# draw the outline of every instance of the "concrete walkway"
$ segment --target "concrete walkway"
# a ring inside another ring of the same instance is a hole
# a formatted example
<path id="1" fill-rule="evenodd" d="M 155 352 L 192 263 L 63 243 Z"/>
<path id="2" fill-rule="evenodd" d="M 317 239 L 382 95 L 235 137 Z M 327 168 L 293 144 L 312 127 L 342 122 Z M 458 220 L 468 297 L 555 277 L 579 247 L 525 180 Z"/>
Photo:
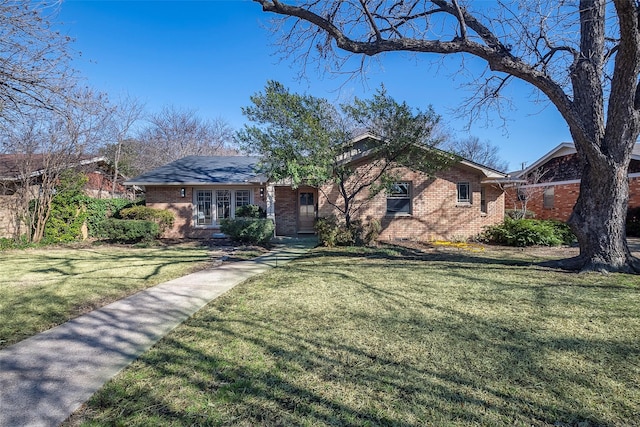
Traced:
<path id="1" fill-rule="evenodd" d="M 209 302 L 250 277 L 282 264 L 305 253 L 312 245 L 310 240 L 288 240 L 270 253 L 250 261 L 235 262 L 199 272 L 158 285 L 79 317 L 59 326 L 27 339 L 0 351 L 0 427 L 43 426 L 57 426 L 89 399 L 101 386 L 144 352 L 166 334 Z"/>

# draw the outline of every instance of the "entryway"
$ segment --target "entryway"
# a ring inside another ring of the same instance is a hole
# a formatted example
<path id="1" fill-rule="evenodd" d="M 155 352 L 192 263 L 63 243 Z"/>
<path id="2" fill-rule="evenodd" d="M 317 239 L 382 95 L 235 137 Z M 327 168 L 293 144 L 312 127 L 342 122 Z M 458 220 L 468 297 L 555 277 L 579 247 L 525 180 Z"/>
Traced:
<path id="1" fill-rule="evenodd" d="M 310 189 L 298 189 L 298 207 L 297 230 L 299 234 L 311 234 L 315 232 L 314 225 L 317 214 L 317 191 Z"/>

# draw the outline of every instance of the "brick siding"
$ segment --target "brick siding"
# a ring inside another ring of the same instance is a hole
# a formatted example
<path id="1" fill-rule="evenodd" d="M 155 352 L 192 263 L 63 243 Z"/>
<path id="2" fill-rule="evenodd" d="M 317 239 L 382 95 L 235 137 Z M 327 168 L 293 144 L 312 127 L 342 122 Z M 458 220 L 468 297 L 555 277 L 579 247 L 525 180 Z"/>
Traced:
<path id="1" fill-rule="evenodd" d="M 567 222 L 577 201 L 579 190 L 580 171 L 579 160 L 576 153 L 564 156 L 552 158 L 539 168 L 545 172 L 540 183 L 548 183 L 548 186 L 541 185 L 533 187 L 525 187 L 525 193 L 529 195 L 527 202 L 527 210 L 534 212 L 536 219 L 553 219 Z M 629 207 L 640 207 L 640 177 L 629 178 Z M 510 187 L 505 190 L 505 209 L 522 209 L 522 204 L 518 199 L 518 191 L 516 187 Z M 544 189 L 553 186 L 554 194 L 554 200 L 553 207 L 544 208 Z M 630 160 L 629 173 L 640 173 L 640 160 Z M 562 181 L 579 181 L 563 184 L 553 184 Z"/>
<path id="2" fill-rule="evenodd" d="M 480 233 L 485 227 L 502 221 L 504 217 L 504 196 L 502 190 L 496 186 L 486 185 L 485 189 L 487 205 L 487 214 L 481 212 L 481 175 L 462 167 L 455 167 L 440 173 L 434 178 L 429 178 L 425 174 L 405 168 L 396 168 L 400 181 L 410 181 L 412 185 L 412 213 L 392 216 L 387 215 L 387 197 L 383 191 L 367 201 L 368 194 L 364 194 L 355 202 L 364 204 L 355 218 L 367 222 L 373 219 L 378 220 L 383 228 L 379 239 L 385 240 L 406 239 L 427 241 L 441 239 L 453 240 L 470 238 Z M 457 202 L 457 186 L 458 182 L 469 182 L 472 195 L 470 204 L 460 206 Z M 320 196 L 319 205 L 319 216 L 324 217 L 334 214 L 338 215 L 336 209 Z M 328 184 L 321 190 L 330 198 L 339 202 L 340 198 L 337 186 Z"/>
<path id="3" fill-rule="evenodd" d="M 211 238 L 213 234 L 219 232 L 219 226 L 198 227 L 194 226 L 194 210 L 193 199 L 194 191 L 200 189 L 221 189 L 225 187 L 185 187 L 185 197 L 181 197 L 180 190 L 184 187 L 176 186 L 146 186 L 146 206 L 159 209 L 165 209 L 174 213 L 175 219 L 173 228 L 165 232 L 162 237 L 169 238 Z M 251 187 L 253 194 L 253 198 L 252 203 L 266 208 L 266 204 L 263 199 L 264 191 L 261 195 L 260 187 Z M 237 187 L 229 187 L 229 189 L 240 189 Z"/>
<path id="4" fill-rule="evenodd" d="M 580 183 L 573 183 L 556 185 L 549 182 L 549 187 L 554 187 L 554 204 L 553 208 L 545 208 L 543 202 L 543 193 L 545 186 L 535 187 L 540 190 L 530 192 L 530 196 L 527 202 L 527 210 L 535 213 L 535 218 L 540 219 L 551 219 L 563 221 L 567 222 L 577 201 L 580 189 Z M 640 177 L 629 178 L 629 207 L 640 207 Z M 517 189 L 514 187 L 505 190 L 506 201 L 505 205 L 507 209 L 521 209 L 521 203 L 517 199 Z"/>

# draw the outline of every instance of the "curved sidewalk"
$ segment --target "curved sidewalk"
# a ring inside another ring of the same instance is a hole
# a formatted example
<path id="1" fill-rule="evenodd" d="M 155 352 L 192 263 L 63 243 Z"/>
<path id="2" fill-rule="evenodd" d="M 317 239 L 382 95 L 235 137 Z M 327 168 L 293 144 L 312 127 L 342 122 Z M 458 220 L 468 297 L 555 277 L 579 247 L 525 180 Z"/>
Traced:
<path id="1" fill-rule="evenodd" d="M 89 399 L 100 387 L 170 331 L 212 300 L 249 278 L 304 254 L 311 246 L 311 240 L 291 240 L 269 253 L 253 260 L 232 263 L 197 272 L 153 287 L 74 319 L 64 324 L 17 343 L 0 351 L 0 427 L 45 426 L 57 426 Z"/>

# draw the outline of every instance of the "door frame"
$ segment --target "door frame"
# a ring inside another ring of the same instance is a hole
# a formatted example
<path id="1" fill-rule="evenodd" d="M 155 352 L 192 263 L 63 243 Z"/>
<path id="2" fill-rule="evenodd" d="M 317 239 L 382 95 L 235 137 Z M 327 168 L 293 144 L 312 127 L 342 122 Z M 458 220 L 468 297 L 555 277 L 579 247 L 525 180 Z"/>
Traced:
<path id="1" fill-rule="evenodd" d="M 314 223 L 318 216 L 318 192 L 316 188 L 312 187 L 299 187 L 296 193 L 296 230 L 297 234 L 315 234 L 315 229 L 301 229 L 300 212 L 300 198 L 302 193 L 311 193 L 313 196 L 314 216 L 313 214 Z"/>

